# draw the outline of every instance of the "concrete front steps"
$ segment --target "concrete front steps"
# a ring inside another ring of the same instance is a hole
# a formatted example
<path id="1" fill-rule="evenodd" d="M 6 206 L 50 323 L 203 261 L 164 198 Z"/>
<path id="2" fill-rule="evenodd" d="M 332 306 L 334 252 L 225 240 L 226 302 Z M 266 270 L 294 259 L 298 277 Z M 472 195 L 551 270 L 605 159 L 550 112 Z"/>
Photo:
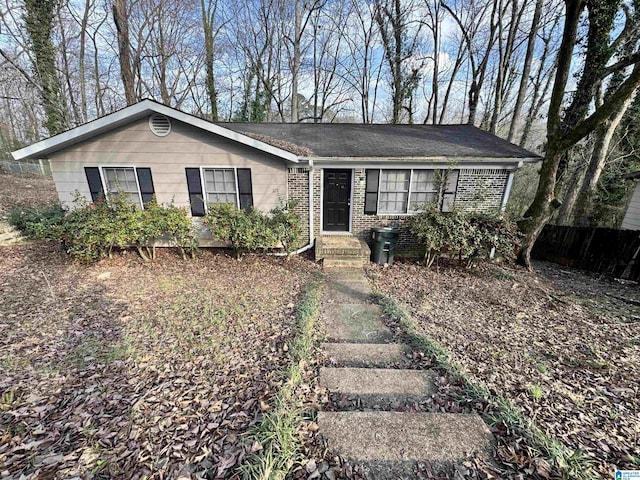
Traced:
<path id="1" fill-rule="evenodd" d="M 350 235 L 332 235 L 328 236 L 322 236 L 316 239 L 315 250 L 315 259 L 323 261 L 323 268 L 356 268 L 361 267 L 369 263 L 371 254 L 369 246 L 364 241 Z"/>
<path id="2" fill-rule="evenodd" d="M 373 479 L 407 479 L 418 478 L 415 474 L 415 465 L 421 461 L 436 466 L 452 466 L 460 463 L 474 454 L 482 453 L 488 457 L 492 442 L 492 435 L 488 428 L 477 415 L 438 413 L 366 412 L 319 412 L 318 419 L 319 427 L 329 446 L 342 456 L 358 462 Z"/>
<path id="3" fill-rule="evenodd" d="M 432 396 L 436 390 L 431 372 L 422 370 L 383 369 L 373 368 L 325 368 L 320 369 L 320 386 L 325 388 L 331 393 L 342 395 L 347 397 L 349 401 L 345 402 L 345 406 L 350 404 L 362 408 L 380 410 L 392 410 L 424 401 Z"/>
<path id="4" fill-rule="evenodd" d="M 26 240 L 19 231 L 9 224 L 5 222 L 0 222 L 0 246 L 8 246 L 25 242 Z"/>
<path id="5" fill-rule="evenodd" d="M 327 357 L 327 366 L 321 368 L 319 382 L 334 400 L 329 409 L 318 414 L 319 431 L 326 441 L 329 450 L 361 466 L 369 478 L 384 480 L 417 478 L 417 463 L 448 471 L 473 456 L 482 456 L 489 462 L 493 438 L 488 428 L 478 415 L 439 413 L 415 413 L 428 409 L 436 388 L 434 373 L 428 370 L 410 369 L 410 346 L 394 342 L 394 335 L 384 323 L 384 315 L 380 307 L 367 302 L 371 289 L 362 269 L 334 270 L 327 273 L 321 320 L 327 333 L 327 340 L 322 345 Z"/>
<path id="6" fill-rule="evenodd" d="M 410 350 L 407 346 L 393 343 L 392 344 L 346 343 L 323 343 L 322 348 L 328 357 L 330 362 L 335 366 L 342 367 L 379 367 L 379 368 L 397 365 L 407 364 L 408 360 L 407 355 Z"/>

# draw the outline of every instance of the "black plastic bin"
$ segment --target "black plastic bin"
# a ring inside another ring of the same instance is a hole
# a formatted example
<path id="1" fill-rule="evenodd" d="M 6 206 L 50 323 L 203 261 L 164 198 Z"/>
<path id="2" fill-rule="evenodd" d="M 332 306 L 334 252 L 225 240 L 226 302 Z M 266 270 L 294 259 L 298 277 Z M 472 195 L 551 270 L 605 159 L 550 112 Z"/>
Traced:
<path id="1" fill-rule="evenodd" d="M 372 231 L 373 246 L 372 251 L 372 261 L 381 265 L 387 264 L 391 265 L 393 263 L 395 246 L 396 246 L 400 234 L 399 230 L 387 227 L 382 228 L 373 228 Z"/>

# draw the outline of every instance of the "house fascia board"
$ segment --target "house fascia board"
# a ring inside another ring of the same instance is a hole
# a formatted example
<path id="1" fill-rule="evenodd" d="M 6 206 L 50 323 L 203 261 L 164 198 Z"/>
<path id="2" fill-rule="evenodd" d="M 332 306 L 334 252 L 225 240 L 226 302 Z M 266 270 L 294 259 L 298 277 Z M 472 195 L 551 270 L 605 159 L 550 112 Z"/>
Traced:
<path id="1" fill-rule="evenodd" d="M 13 152 L 12 155 L 15 160 L 20 160 L 34 158 L 44 158 L 49 154 L 136 120 L 155 112 L 176 120 L 273 155 L 295 163 L 299 163 L 298 155 L 273 146 L 250 137 L 158 103 L 148 100 L 144 100 L 140 102 L 113 113 Z"/>
<path id="2" fill-rule="evenodd" d="M 314 158 L 302 158 L 301 161 L 309 161 L 310 166 L 339 169 L 366 168 L 430 168 L 428 167 L 440 168 L 444 165 L 458 166 L 460 167 L 478 169 L 517 169 L 523 166 L 524 163 L 530 163 L 527 159 L 519 158 L 496 158 L 484 159 L 479 161 L 477 157 L 472 158 L 456 157 L 425 157 L 417 158 L 413 157 L 409 158 L 397 157 L 352 158 L 346 157 L 316 157 Z M 538 161 L 541 159 L 536 159 L 533 161 Z"/>

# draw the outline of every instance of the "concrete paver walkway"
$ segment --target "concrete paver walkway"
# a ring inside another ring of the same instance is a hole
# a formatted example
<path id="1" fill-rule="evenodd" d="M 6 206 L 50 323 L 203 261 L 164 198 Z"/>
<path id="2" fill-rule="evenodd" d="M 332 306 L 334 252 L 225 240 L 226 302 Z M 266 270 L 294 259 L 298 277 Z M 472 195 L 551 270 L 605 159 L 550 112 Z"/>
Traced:
<path id="1" fill-rule="evenodd" d="M 371 289 L 362 269 L 326 271 L 326 287 L 321 318 L 327 333 L 327 341 L 323 346 L 332 366 L 321 368 L 320 383 L 331 393 L 357 399 L 356 405 L 360 411 L 319 412 L 318 421 L 321 434 L 327 439 L 329 448 L 361 465 L 375 479 L 415 478 L 415 462 L 429 462 L 433 464 L 448 464 L 461 462 L 476 452 L 487 454 L 493 440 L 489 429 L 477 415 L 438 413 L 412 413 L 395 411 L 411 402 L 427 401 L 436 390 L 431 371 L 387 367 L 406 367 L 409 346 L 395 343 L 393 334 L 383 321 L 384 316 L 381 308 L 368 302 Z"/>

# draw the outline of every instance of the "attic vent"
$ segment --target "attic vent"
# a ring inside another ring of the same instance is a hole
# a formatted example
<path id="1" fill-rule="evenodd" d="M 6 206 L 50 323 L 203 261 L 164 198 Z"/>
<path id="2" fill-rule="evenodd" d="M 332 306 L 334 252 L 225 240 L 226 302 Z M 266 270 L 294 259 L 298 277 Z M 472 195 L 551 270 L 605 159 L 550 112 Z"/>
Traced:
<path id="1" fill-rule="evenodd" d="M 151 130 L 156 136 L 163 137 L 169 134 L 171 130 L 171 124 L 169 118 L 163 115 L 157 113 L 153 113 L 149 119 L 149 125 Z"/>

